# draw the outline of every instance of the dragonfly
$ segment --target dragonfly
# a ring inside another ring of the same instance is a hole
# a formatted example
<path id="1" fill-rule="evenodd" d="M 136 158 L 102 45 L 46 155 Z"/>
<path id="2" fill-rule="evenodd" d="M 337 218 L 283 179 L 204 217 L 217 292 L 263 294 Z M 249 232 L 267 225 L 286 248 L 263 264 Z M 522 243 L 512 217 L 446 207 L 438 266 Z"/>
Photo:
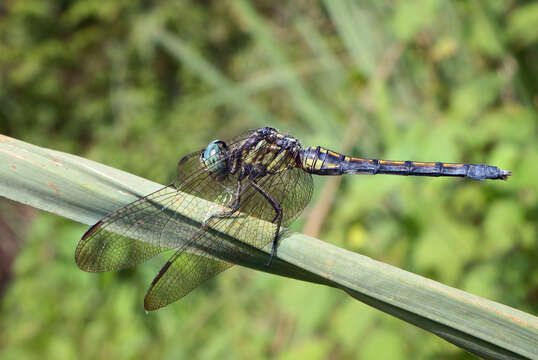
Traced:
<path id="1" fill-rule="evenodd" d="M 313 188 L 312 175 L 374 174 L 439 177 L 466 177 L 474 180 L 499 179 L 505 180 L 512 174 L 495 166 L 478 164 L 382 160 L 361 158 L 344 155 L 319 146 L 303 147 L 298 139 L 270 127 L 264 127 L 246 132 L 229 141 L 213 140 L 203 149 L 185 156 L 179 161 L 177 179 L 171 184 L 112 212 L 96 223 L 83 235 L 76 248 L 75 259 L 79 269 L 91 272 L 98 272 L 124 269 L 146 261 L 160 253 L 168 250 L 175 251 L 152 281 L 144 299 L 144 308 L 148 311 L 156 310 L 180 299 L 202 283 L 239 262 L 252 257 L 253 250 L 271 246 L 268 266 L 276 255 L 279 235 L 283 227 L 287 226 L 298 216 L 311 200 Z M 203 221 L 194 221 L 189 215 L 197 214 Z M 229 239 L 246 239 L 243 245 Z"/>

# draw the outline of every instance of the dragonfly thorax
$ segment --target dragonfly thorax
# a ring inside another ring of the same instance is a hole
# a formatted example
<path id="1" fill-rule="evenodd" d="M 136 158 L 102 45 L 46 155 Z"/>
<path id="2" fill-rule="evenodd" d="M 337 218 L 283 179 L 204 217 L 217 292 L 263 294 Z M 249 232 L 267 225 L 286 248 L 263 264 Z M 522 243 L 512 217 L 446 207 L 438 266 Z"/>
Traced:
<path id="1" fill-rule="evenodd" d="M 254 132 L 245 142 L 241 147 L 241 154 L 242 164 L 247 170 L 251 177 L 263 176 L 267 174 L 275 174 L 286 170 L 295 166 L 297 155 L 300 149 L 300 144 L 298 140 L 290 136 L 280 133 L 275 129 L 266 127 Z"/>

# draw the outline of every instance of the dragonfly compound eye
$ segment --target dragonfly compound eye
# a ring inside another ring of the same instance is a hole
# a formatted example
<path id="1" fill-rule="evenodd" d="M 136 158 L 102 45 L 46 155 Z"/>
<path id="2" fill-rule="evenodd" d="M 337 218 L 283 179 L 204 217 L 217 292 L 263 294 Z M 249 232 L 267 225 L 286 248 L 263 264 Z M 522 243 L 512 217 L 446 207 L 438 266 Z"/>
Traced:
<path id="1" fill-rule="evenodd" d="M 201 160 L 205 166 L 208 171 L 215 177 L 219 177 L 226 174 L 227 168 L 226 156 L 227 152 L 227 148 L 225 143 L 221 140 L 213 140 L 203 151 L 201 155 Z"/>

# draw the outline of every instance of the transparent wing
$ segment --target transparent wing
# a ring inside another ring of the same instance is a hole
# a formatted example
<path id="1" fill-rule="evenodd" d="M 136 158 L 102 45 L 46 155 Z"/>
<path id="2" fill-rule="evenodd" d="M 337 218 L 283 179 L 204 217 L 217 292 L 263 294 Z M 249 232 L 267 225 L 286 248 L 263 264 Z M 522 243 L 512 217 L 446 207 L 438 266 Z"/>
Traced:
<path id="1" fill-rule="evenodd" d="M 75 260 L 79 268 L 86 271 L 95 272 L 116 270 L 132 266 L 145 261 L 163 251 L 176 248 L 183 237 L 191 231 L 192 225 L 186 222 L 176 229 L 176 234 L 172 237 L 162 232 L 169 217 L 174 217 L 181 204 L 174 186 L 170 185 L 143 198 L 129 204 L 108 215 L 90 228 L 83 236 L 77 246 L 75 253 Z"/>
<path id="2" fill-rule="evenodd" d="M 146 295 L 144 302 L 145 309 L 149 311 L 158 309 L 180 299 L 203 282 L 233 265 L 234 262 L 249 262 L 257 248 L 261 248 L 272 242 L 276 229 L 276 225 L 266 223 L 273 220 L 276 213 L 270 203 L 253 187 L 245 183 L 242 187 L 240 206 L 239 212 L 234 216 L 230 217 L 213 219 L 208 225 L 213 231 L 200 231 L 187 243 L 180 247 L 172 257 L 163 267 L 152 283 Z M 310 200 L 312 192 L 312 180 L 311 175 L 297 168 L 292 168 L 285 171 L 260 179 L 259 186 L 283 206 L 283 223 L 289 223 L 303 210 Z M 239 213 L 250 214 L 252 217 L 247 219 Z M 242 239 L 239 243 L 236 239 Z"/>
<path id="3" fill-rule="evenodd" d="M 193 213 L 195 205 L 192 197 L 186 198 L 182 193 L 187 193 L 210 201 L 216 205 L 205 210 L 209 217 L 218 205 L 226 206 L 233 196 L 234 182 L 232 178 L 221 181 L 214 180 L 202 165 L 199 158 L 201 152 L 196 152 L 184 157 L 178 165 L 178 178 L 174 183 L 127 205 L 109 214 L 89 229 L 79 241 L 75 254 L 76 263 L 82 270 L 94 272 L 117 270 L 133 266 L 147 260 L 161 252 L 172 249 L 177 249 L 197 231 L 200 225 L 180 214 Z M 238 140 L 233 146 L 242 140 Z"/>

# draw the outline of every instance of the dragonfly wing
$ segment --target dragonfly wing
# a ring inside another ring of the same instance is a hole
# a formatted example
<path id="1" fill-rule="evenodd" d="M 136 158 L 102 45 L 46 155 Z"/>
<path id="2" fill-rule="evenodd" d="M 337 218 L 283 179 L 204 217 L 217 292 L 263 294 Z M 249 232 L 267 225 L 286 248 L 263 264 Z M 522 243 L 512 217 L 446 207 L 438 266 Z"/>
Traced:
<path id="1" fill-rule="evenodd" d="M 226 206 L 232 197 L 232 181 L 215 181 L 202 165 L 199 159 L 200 152 L 196 152 L 182 158 L 178 167 L 178 178 L 176 182 L 145 197 L 135 201 L 109 214 L 89 229 L 79 241 L 75 254 L 76 263 L 82 270 L 94 272 L 117 270 L 130 267 L 145 261 L 164 251 L 179 248 L 184 241 L 190 239 L 199 228 L 201 224 L 190 221 L 180 214 L 190 214 L 195 206 L 193 197 L 186 198 L 182 193 L 188 193 L 203 198 L 219 205 Z M 207 209 L 208 212 L 216 210 Z"/>
<path id="2" fill-rule="evenodd" d="M 75 260 L 80 269 L 93 272 L 115 270 L 132 266 L 148 259 L 163 251 L 177 248 L 178 242 L 181 235 L 187 233 L 192 226 L 185 224 L 182 228 L 178 228 L 177 236 L 162 236 L 162 230 L 167 219 L 172 216 L 176 216 L 176 212 L 181 206 L 181 200 L 177 195 L 177 190 L 172 186 L 167 186 L 143 198 L 129 204 L 108 215 L 89 229 L 83 236 L 79 242 L 75 254 Z"/>

